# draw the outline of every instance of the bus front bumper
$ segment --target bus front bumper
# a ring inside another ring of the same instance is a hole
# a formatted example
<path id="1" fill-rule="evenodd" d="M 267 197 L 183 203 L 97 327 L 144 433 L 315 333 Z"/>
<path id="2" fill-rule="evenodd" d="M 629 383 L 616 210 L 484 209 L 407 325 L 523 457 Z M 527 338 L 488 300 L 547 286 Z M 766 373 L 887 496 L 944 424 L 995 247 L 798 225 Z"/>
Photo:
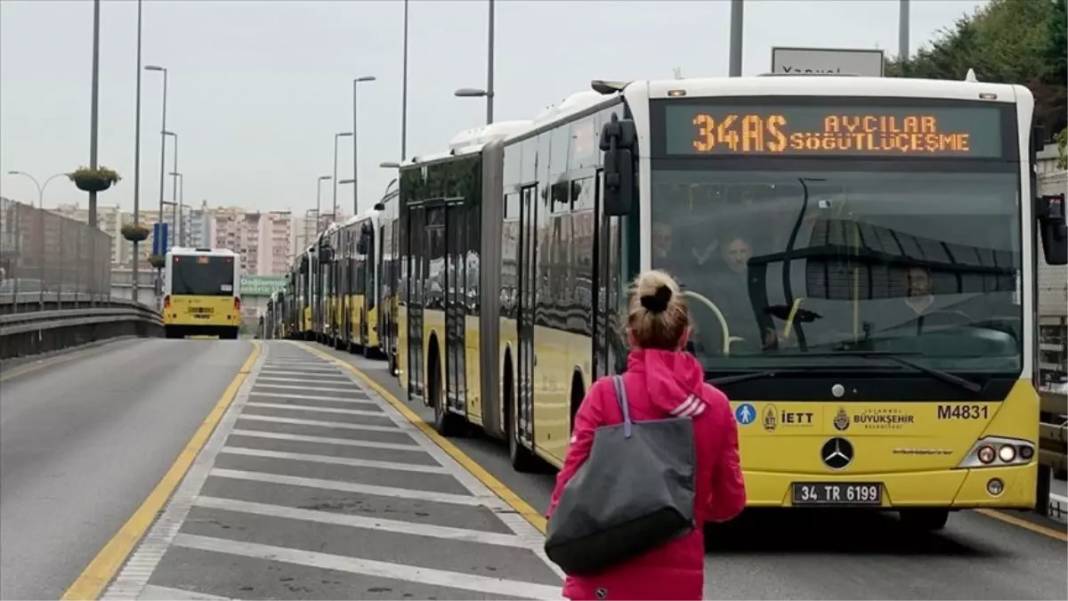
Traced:
<path id="1" fill-rule="evenodd" d="M 1034 508 L 1036 493 L 1037 461 L 1026 465 L 1014 466 L 885 473 L 843 474 L 794 474 L 760 471 L 745 471 L 745 479 L 748 507 L 794 507 L 793 492 L 795 483 L 875 483 L 881 486 L 881 504 L 870 506 L 875 509 L 911 507 L 937 507 L 960 508 L 987 507 Z M 860 506 L 844 502 L 827 506 Z M 990 482 L 995 479 L 1001 482 L 1000 487 Z M 989 492 L 1000 488 L 1000 495 Z"/>

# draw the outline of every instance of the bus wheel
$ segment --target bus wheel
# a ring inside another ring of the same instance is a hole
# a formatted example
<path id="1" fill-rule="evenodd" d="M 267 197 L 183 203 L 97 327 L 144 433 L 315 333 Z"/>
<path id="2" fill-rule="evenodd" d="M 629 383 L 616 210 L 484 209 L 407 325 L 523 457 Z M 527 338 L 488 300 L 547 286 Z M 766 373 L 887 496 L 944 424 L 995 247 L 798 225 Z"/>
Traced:
<path id="1" fill-rule="evenodd" d="M 518 413 L 518 401 L 514 391 L 514 383 L 510 367 L 506 372 L 504 384 L 506 415 L 506 435 L 508 439 L 508 445 L 510 462 L 514 470 L 520 472 L 534 472 L 538 464 L 536 456 L 522 444 L 519 438 Z"/>
<path id="2" fill-rule="evenodd" d="M 165 327 L 165 338 L 172 339 L 181 338 L 180 331 L 173 327 Z"/>
<path id="3" fill-rule="evenodd" d="M 901 521 L 903 525 L 913 530 L 920 531 L 935 531 L 943 529 L 948 521 L 949 509 L 927 508 L 918 508 L 916 509 L 904 509 L 899 512 Z"/>
<path id="4" fill-rule="evenodd" d="M 434 425 L 437 432 L 443 436 L 448 437 L 458 436 L 462 434 L 463 428 L 461 417 L 448 411 L 446 407 L 447 400 L 444 381 L 441 376 L 437 353 L 435 346 L 430 354 L 431 363 L 428 376 L 427 390 L 431 404 L 434 410 Z"/>

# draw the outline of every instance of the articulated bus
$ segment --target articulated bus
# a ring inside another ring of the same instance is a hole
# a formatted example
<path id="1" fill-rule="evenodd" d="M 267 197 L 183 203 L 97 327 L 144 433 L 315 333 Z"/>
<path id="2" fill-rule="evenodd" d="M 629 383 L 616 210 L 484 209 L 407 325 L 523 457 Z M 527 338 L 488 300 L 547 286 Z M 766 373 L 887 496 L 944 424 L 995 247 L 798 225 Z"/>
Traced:
<path id="1" fill-rule="evenodd" d="M 174 247 L 167 253 L 165 261 L 164 294 L 162 313 L 166 336 L 171 339 L 191 335 L 217 335 L 221 338 L 237 339 L 241 322 L 240 275 L 240 258 L 228 249 L 184 248 Z"/>
<path id="2" fill-rule="evenodd" d="M 341 224 L 332 224 L 316 236 L 312 244 L 296 257 L 287 280 L 288 305 L 283 319 L 289 322 L 287 330 L 292 336 L 329 343 L 340 349 L 361 350 L 365 356 L 382 355 L 395 365 L 396 333 L 395 319 L 399 273 L 396 268 L 396 229 L 398 193 L 395 182 L 391 182 L 384 195 L 372 210 L 356 216 Z"/>
<path id="3" fill-rule="evenodd" d="M 694 329 L 689 349 L 703 362 L 708 380 L 729 394 L 737 421 L 750 506 L 859 506 L 900 510 L 903 520 L 920 528 L 941 528 L 952 508 L 1030 506 L 1035 502 L 1039 404 L 1035 390 L 1036 224 L 1040 226 L 1048 261 L 1064 264 L 1064 207 L 1035 198 L 1031 152 L 1032 94 L 1019 85 L 884 78 L 771 76 L 616 83 L 600 82 L 531 122 L 500 123 L 457 137 L 446 154 L 415 158 L 401 166 L 396 249 L 399 260 L 397 367 L 409 399 L 433 406 L 438 430 L 451 435 L 472 424 L 507 440 L 513 466 L 525 470 L 539 459 L 559 467 L 565 457 L 574 413 L 594 379 L 625 369 L 624 314 L 628 282 L 642 269 L 660 268 L 676 276 L 688 298 Z"/>

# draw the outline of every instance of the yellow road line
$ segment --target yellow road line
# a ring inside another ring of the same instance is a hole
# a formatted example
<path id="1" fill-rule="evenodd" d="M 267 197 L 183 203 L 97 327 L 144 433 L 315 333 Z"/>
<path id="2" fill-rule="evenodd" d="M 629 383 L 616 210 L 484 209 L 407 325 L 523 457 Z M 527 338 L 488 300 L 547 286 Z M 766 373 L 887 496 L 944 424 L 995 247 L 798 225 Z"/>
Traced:
<path id="1" fill-rule="evenodd" d="M 415 426 L 484 485 L 511 507 L 541 533 L 546 533 L 546 520 L 544 516 L 452 443 L 441 435 L 429 424 L 386 389 L 356 367 L 341 359 L 301 342 L 295 342 L 303 348 L 351 371 L 363 382 L 374 390 Z"/>
<path id="2" fill-rule="evenodd" d="M 168 471 L 135 512 L 96 556 L 65 592 L 62 599 L 97 599 L 144 535 L 182 479 L 230 405 L 238 390 L 246 378 L 260 353 L 260 343 L 253 340 L 253 349 L 237 374 L 224 391 L 212 410 L 200 425 Z"/>
<path id="3" fill-rule="evenodd" d="M 1031 522 L 1008 514 L 1000 511 L 989 509 L 974 509 L 975 512 L 994 519 L 1013 525 L 1017 526 L 1062 542 L 1068 542 L 1068 532 L 1058 530 L 1037 524 Z"/>

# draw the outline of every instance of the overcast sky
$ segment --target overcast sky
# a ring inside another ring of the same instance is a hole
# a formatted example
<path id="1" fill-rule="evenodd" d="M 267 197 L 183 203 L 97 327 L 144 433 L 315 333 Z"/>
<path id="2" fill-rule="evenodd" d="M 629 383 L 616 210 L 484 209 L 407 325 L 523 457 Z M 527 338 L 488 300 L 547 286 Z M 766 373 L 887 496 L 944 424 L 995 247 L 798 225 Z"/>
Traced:
<path id="1" fill-rule="evenodd" d="M 301 212 L 315 205 L 316 177 L 333 171 L 333 134 L 352 129 L 352 77 L 373 74 L 379 80 L 359 86 L 360 207 L 365 210 L 383 191 L 393 174 L 377 165 L 399 158 L 403 4 L 399 1 L 147 1 L 143 4 L 143 62 L 169 68 L 167 127 L 179 134 L 179 170 L 185 174 L 185 203 Z M 527 119 L 596 79 L 670 79 L 676 67 L 687 77 L 727 75 L 730 3 L 725 0 L 673 2 L 606 1 L 600 2 L 496 1 L 495 119 Z M 2 0 L 0 10 L 0 195 L 35 203 L 37 191 L 26 178 L 7 175 L 8 170 L 26 170 L 40 179 L 89 163 L 90 109 L 93 4 L 88 1 Z M 484 122 L 485 100 L 452 97 L 456 87 L 485 87 L 487 1 L 412 1 L 409 8 L 408 156 L 442 151 L 455 132 Z M 875 48 L 897 55 L 898 0 L 747 0 L 745 7 L 743 74 L 768 72 L 772 45 Z M 99 161 L 124 176 L 118 186 L 100 195 L 100 203 L 133 208 L 137 4 L 132 1 L 105 1 L 101 7 Z M 161 74 L 145 71 L 142 85 L 141 206 L 156 207 L 159 199 Z M 912 0 L 911 48 L 913 52 L 961 15 L 973 12 L 985 0 Z M 87 196 L 61 177 L 47 187 L 45 205 L 87 201 Z M 338 178 L 352 178 L 352 143 L 341 139 Z M 351 211 L 351 186 L 338 191 L 339 205 Z M 324 185 L 324 208 L 332 191 Z"/>

